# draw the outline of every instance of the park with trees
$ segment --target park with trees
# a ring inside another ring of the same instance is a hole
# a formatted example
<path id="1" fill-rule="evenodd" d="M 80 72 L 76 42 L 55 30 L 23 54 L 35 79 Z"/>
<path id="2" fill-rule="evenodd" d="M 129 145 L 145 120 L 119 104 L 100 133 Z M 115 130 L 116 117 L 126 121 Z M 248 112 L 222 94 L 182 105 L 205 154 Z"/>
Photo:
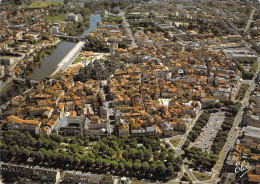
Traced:
<path id="1" fill-rule="evenodd" d="M 258 62 L 257 60 L 255 61 L 250 61 L 245 59 L 243 60 L 235 60 L 234 62 L 236 63 L 237 67 L 240 71 L 242 74 L 242 78 L 245 80 L 251 80 L 254 76 L 257 70 L 258 66 Z M 248 71 L 247 72 L 243 66 L 243 64 L 251 64 L 250 70 Z"/>
<path id="2" fill-rule="evenodd" d="M 109 172 L 118 175 L 135 177 L 139 179 L 145 178 L 166 180 L 176 176 L 176 173 L 180 171 L 182 163 L 182 157 L 175 155 L 175 151 L 172 149 L 168 149 L 164 143 L 160 141 L 159 137 L 121 137 L 121 138 L 113 136 L 108 138 L 104 137 L 81 135 L 69 138 L 54 134 L 49 135 L 40 133 L 36 135 L 33 135 L 28 132 L 23 132 L 11 130 L 4 132 L 1 136 L 1 155 L 2 161 L 44 166 L 45 167 L 53 167 L 63 169 L 72 169 L 96 173 L 105 173 Z"/>

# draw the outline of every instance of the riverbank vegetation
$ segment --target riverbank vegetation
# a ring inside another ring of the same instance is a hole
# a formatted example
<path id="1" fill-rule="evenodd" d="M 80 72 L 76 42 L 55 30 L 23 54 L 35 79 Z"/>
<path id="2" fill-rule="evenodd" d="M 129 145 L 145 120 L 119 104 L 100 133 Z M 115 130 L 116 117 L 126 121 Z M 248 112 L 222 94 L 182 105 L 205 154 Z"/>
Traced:
<path id="1" fill-rule="evenodd" d="M 40 65 L 42 60 L 47 56 L 51 55 L 53 52 L 55 48 L 56 50 L 57 46 L 58 45 L 51 45 L 46 48 L 42 49 L 38 54 L 37 52 L 33 59 L 33 62 L 28 63 L 27 67 L 23 69 L 24 71 L 21 75 L 21 77 L 26 78 L 32 71 L 33 73 L 34 68 L 39 65 Z"/>
<path id="2" fill-rule="evenodd" d="M 83 18 L 81 18 L 83 19 L 76 22 L 73 22 L 69 23 L 69 24 L 65 29 L 65 33 L 70 36 L 78 36 L 82 35 L 86 28 L 87 29 L 89 27 L 90 19 L 89 15 L 90 17 L 91 11 L 89 9 L 85 8 L 75 8 L 77 9 L 72 9 L 70 12 L 77 14 L 81 14 Z"/>
<path id="3" fill-rule="evenodd" d="M 129 176 L 141 178 L 160 179 L 165 180 L 176 176 L 176 172 L 180 171 L 182 162 L 182 158 L 180 156 L 176 157 L 174 149 L 167 149 L 165 145 L 160 141 L 159 137 L 143 137 L 143 136 L 134 138 L 124 137 L 120 138 L 113 136 L 109 138 L 81 135 L 69 138 L 53 134 L 51 135 L 41 134 L 33 135 L 28 132 L 6 131 L 1 138 L 2 142 L 1 147 L 1 157 L 3 161 L 9 162 L 24 163 L 34 165 L 41 165 L 47 167 L 52 167 L 66 169 L 81 170 L 86 172 L 103 173 L 109 172 L 124 176 Z"/>

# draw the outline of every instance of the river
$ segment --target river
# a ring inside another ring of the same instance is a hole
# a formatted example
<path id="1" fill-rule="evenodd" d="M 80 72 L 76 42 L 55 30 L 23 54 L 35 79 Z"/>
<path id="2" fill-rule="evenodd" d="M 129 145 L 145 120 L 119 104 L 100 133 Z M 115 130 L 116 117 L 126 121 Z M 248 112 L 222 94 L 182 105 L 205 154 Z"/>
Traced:
<path id="1" fill-rule="evenodd" d="M 44 59 L 39 66 L 35 67 L 32 74 L 30 75 L 30 79 L 35 80 L 39 80 L 43 78 L 52 74 L 55 70 L 57 66 L 60 62 L 74 47 L 77 43 L 73 42 L 63 41 L 61 41 L 57 47 L 51 55 L 44 58 Z M 79 37 L 84 37 L 89 33 L 92 31 L 96 30 L 97 26 L 97 23 L 102 21 L 102 18 L 100 14 L 96 14 L 98 15 L 91 15 L 90 18 L 90 24 L 88 29 L 84 31 L 84 33 Z"/>

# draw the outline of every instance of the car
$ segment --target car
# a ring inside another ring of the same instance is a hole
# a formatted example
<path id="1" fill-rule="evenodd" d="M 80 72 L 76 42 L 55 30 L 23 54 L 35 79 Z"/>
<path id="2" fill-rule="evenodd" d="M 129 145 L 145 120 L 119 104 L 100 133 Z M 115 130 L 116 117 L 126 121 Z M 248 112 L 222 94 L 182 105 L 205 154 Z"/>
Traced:
<path id="1" fill-rule="evenodd" d="M 229 140 L 229 145 L 231 143 Z"/>
<path id="2" fill-rule="evenodd" d="M 218 162 L 221 163 L 221 161 Z"/>

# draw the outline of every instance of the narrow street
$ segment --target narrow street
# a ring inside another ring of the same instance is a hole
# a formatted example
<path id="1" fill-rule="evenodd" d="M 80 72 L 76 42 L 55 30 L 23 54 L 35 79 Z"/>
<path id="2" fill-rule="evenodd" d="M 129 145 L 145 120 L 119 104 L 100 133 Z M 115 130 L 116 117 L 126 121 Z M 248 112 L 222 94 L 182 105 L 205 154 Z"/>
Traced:
<path id="1" fill-rule="evenodd" d="M 246 27 L 244 31 L 244 33 L 245 35 L 248 30 L 250 25 L 251 25 L 255 11 L 256 11 L 256 10 L 255 6 L 251 14 Z"/>

